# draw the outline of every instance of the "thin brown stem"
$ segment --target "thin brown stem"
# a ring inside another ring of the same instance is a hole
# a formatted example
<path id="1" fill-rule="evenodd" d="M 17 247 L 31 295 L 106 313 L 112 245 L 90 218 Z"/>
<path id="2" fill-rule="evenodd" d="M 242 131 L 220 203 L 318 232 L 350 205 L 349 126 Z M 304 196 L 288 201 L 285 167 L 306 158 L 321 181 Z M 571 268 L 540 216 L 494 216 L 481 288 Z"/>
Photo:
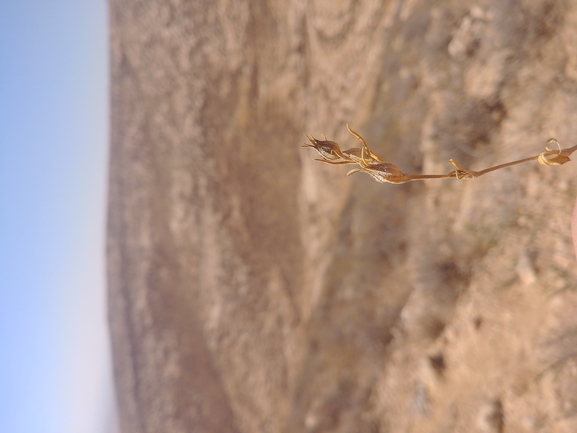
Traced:
<path id="1" fill-rule="evenodd" d="M 514 161 L 507 163 L 502 164 L 495 166 L 479 171 L 471 171 L 471 173 L 474 173 L 474 177 L 478 177 L 490 172 L 494 171 L 511 166 L 524 163 L 527 162 L 534 161 L 538 160 L 539 156 L 538 154 L 537 156 L 526 158 L 519 160 Z"/>
<path id="2" fill-rule="evenodd" d="M 574 146 L 566 149 L 560 149 L 556 152 L 546 147 L 547 150 L 538 155 L 502 164 L 484 169 L 479 171 L 465 170 L 457 164 L 454 160 L 450 160 L 457 168 L 462 170 L 472 178 L 479 177 L 487 173 L 495 171 L 504 168 L 532 161 L 539 161 L 545 165 L 560 165 L 570 160 L 569 157 L 573 152 L 577 151 L 577 145 Z M 555 139 L 550 139 L 547 143 L 553 142 L 558 143 Z"/>
<path id="3" fill-rule="evenodd" d="M 369 174 L 377 181 L 398 184 L 416 180 L 437 179 L 472 179 L 497 170 L 528 162 L 537 161 L 543 165 L 561 165 L 570 161 L 570 155 L 577 150 L 577 145 L 565 149 L 561 149 L 559 142 L 551 137 L 546 143 L 545 150 L 538 155 L 501 164 L 478 171 L 469 170 L 463 167 L 456 161 L 452 159 L 448 161 L 457 169 L 445 174 L 406 174 L 399 170 L 394 164 L 386 162 L 370 150 L 365 140 L 347 124 L 347 128 L 350 133 L 360 140 L 363 146 L 361 149 L 354 148 L 341 151 L 338 144 L 327 140 L 326 135 L 324 141 L 317 140 L 312 136 L 306 135 L 311 144 L 306 144 L 302 147 L 308 147 L 315 148 L 323 158 L 316 161 L 334 165 L 357 164 L 361 167 L 349 171 L 347 175 L 362 172 Z M 553 143 L 557 145 L 557 150 L 547 147 Z"/>
<path id="4" fill-rule="evenodd" d="M 433 174 L 407 174 L 411 181 L 416 180 L 437 179 L 448 179 L 455 178 L 455 171 L 452 172 L 447 174 L 441 174 L 437 175 Z"/>
<path id="5" fill-rule="evenodd" d="M 577 145 L 574 146 L 566 149 L 561 150 L 561 154 L 562 154 L 565 156 L 570 156 L 573 152 L 577 151 Z"/>

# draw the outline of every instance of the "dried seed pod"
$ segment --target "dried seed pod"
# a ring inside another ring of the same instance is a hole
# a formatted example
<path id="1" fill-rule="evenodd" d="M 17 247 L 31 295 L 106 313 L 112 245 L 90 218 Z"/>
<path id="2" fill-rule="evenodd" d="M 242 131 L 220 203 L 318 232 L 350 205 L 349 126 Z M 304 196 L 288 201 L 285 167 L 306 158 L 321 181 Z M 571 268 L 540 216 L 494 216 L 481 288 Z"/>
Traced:
<path id="1" fill-rule="evenodd" d="M 315 159 L 318 161 L 336 165 L 343 164 L 353 164 L 356 162 L 352 160 L 342 152 L 338 144 L 332 141 L 327 140 L 327 138 L 323 133 L 324 140 L 317 140 L 314 136 L 304 134 L 310 142 L 310 144 L 306 143 L 301 146 L 302 147 L 315 149 L 323 159 Z"/>
<path id="2" fill-rule="evenodd" d="M 414 179 L 412 177 L 404 173 L 397 168 L 397 166 L 391 163 L 384 162 L 372 164 L 366 159 L 364 154 L 365 150 L 364 147 L 361 151 L 361 159 L 359 163 L 361 167 L 357 169 L 350 170 L 347 174 L 347 176 L 359 172 L 363 172 L 368 174 L 378 182 L 383 183 L 388 183 L 399 184 L 407 182 Z"/>
<path id="3" fill-rule="evenodd" d="M 365 149 L 357 148 L 348 149 L 341 151 L 344 155 L 356 163 L 361 163 L 362 158 L 362 154 Z M 365 158 L 369 164 L 377 164 L 385 161 L 369 150 L 370 154 L 371 155 L 367 157 L 365 154 Z"/>
<path id="4" fill-rule="evenodd" d="M 343 151 L 351 156 L 351 159 L 355 159 L 355 162 L 360 163 L 360 161 L 363 157 L 361 151 L 364 150 L 364 158 L 369 161 L 380 162 L 385 162 L 384 160 L 370 150 L 365 140 L 357 133 L 350 128 L 349 124 L 347 124 L 347 128 L 350 133 L 360 140 L 363 145 L 363 149 L 354 148 Z"/>
<path id="5" fill-rule="evenodd" d="M 367 164 L 360 167 L 362 168 L 353 169 L 346 174 L 349 175 L 359 172 L 363 172 L 368 174 L 374 178 L 377 182 L 386 183 L 401 184 L 415 179 L 399 170 L 394 164 L 383 162 L 384 163 L 372 164 Z"/>

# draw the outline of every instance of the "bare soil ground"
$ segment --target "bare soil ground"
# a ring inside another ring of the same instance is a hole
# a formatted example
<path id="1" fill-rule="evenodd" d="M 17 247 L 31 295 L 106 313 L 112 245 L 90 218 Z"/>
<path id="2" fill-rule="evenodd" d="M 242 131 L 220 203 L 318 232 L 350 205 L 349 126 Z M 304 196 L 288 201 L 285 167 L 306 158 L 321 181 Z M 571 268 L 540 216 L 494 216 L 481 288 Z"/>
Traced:
<path id="1" fill-rule="evenodd" d="M 397 185 L 379 184 L 364 173 L 346 177 L 347 168 L 316 163 L 314 150 L 300 148 L 304 133 L 323 134 L 347 148 L 361 145 L 346 129 L 347 122 L 364 136 L 374 152 L 410 174 L 451 172 L 450 157 L 475 170 L 540 153 L 551 136 L 567 148 L 577 142 L 577 4 L 571 1 L 513 0 L 458 1 L 298 0 L 133 1 L 111 0 L 111 149 L 108 245 L 110 322 L 121 423 L 123 432 L 534 432 L 577 432 L 577 267 L 571 242 L 570 219 L 577 192 L 577 161 L 555 168 L 526 163 L 472 180 L 434 180 Z"/>

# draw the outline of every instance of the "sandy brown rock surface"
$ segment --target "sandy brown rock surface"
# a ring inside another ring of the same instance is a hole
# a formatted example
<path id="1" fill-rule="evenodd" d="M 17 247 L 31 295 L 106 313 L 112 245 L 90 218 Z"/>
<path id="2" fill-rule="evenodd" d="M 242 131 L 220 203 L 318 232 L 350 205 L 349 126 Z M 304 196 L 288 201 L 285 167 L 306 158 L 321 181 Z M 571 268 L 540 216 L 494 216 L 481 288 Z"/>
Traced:
<path id="1" fill-rule="evenodd" d="M 345 175 L 349 168 L 316 163 L 314 150 L 300 148 L 306 133 L 326 136 L 346 148 L 361 145 L 346 129 L 347 122 L 364 136 L 374 152 L 410 174 L 451 172 L 450 157 L 475 170 L 540 153 L 551 136 L 567 148 L 577 143 L 577 3 L 566 0 L 405 1 L 111 0 L 111 144 L 108 240 L 109 308 L 116 385 L 122 432 L 228 432 L 251 433 L 343 432 L 577 432 L 577 265 L 571 241 L 570 219 L 577 192 L 577 160 L 555 168 L 526 163 L 471 180 L 432 180 L 399 185 L 379 184 L 365 174 Z"/>

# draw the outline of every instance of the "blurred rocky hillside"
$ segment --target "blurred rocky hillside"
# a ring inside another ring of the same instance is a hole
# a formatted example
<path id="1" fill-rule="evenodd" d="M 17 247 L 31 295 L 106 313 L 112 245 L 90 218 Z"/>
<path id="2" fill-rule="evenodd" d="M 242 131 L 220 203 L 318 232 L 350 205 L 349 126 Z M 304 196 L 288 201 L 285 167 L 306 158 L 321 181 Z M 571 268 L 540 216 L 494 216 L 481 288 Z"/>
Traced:
<path id="1" fill-rule="evenodd" d="M 108 245 L 109 312 L 122 432 L 290 433 L 305 432 L 577 432 L 577 268 L 568 227 L 577 191 L 577 160 L 556 168 L 524 163 L 471 180 L 432 180 L 396 185 L 378 183 L 365 174 L 345 175 L 350 167 L 319 164 L 314 150 L 301 148 L 307 133 L 337 141 L 344 149 L 361 145 L 346 129 L 347 124 L 364 136 L 374 152 L 409 173 L 449 173 L 450 157 L 475 170 L 540 153 L 551 136 L 567 147 L 577 144 L 577 3 L 567 0 L 404 0 L 289 0 L 111 0 L 111 134 Z"/>

